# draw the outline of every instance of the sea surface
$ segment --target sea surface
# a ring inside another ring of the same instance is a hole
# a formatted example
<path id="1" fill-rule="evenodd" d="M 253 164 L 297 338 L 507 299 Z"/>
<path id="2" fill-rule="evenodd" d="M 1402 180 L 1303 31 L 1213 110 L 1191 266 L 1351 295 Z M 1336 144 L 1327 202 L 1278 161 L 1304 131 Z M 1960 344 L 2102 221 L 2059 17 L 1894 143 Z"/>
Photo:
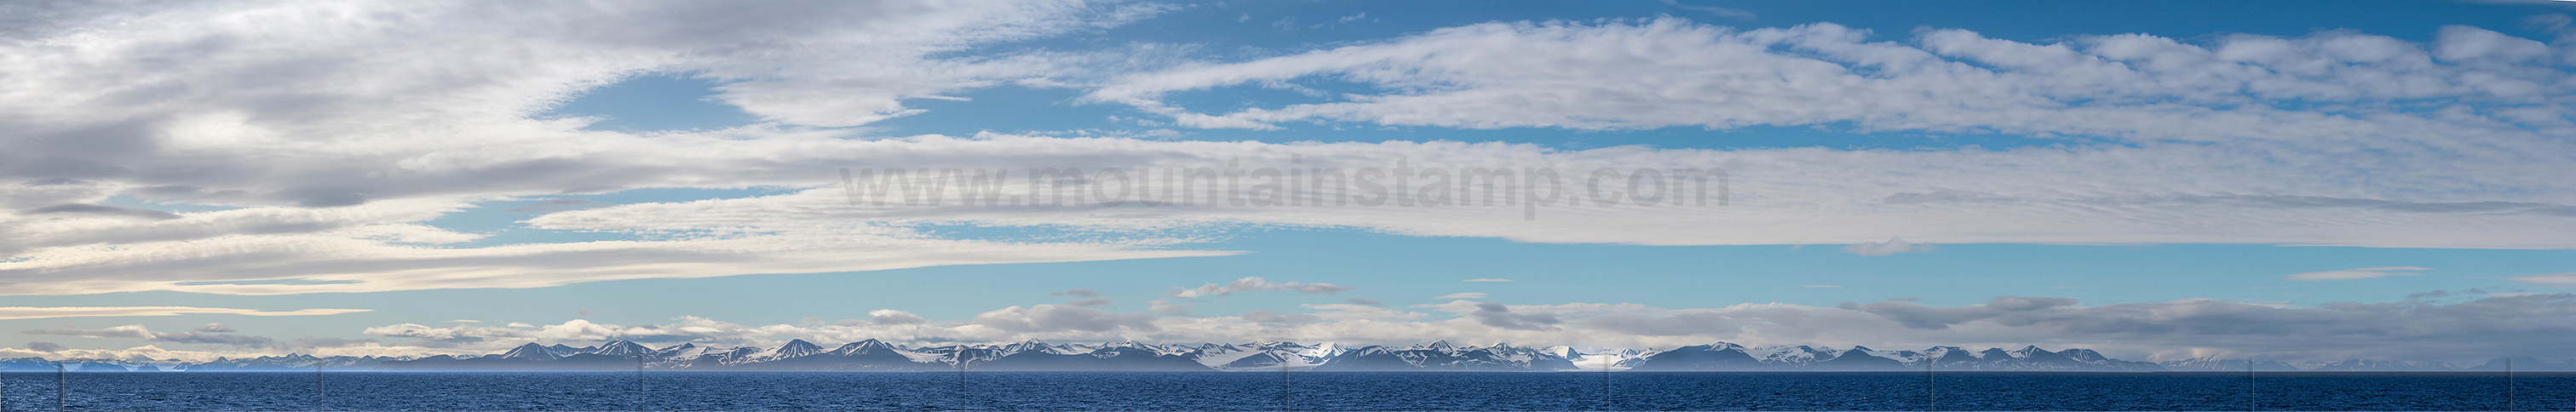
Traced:
<path id="1" fill-rule="evenodd" d="M 2241 373 L 1881 373 L 1259 373 L 863 373 L 557 372 L 553 373 L 185 372 L 169 373 L 0 373 L 0 410 L 59 410 L 87 411 L 418 410 L 547 411 L 677 410 L 692 411 L 926 410 L 1051 411 L 1293 411 L 1886 410 L 2124 411 L 2128 410 L 2521 411 L 2576 410 L 2576 373 L 2518 374 L 2511 378 L 2495 373 L 2267 373 L 2250 377 Z"/>

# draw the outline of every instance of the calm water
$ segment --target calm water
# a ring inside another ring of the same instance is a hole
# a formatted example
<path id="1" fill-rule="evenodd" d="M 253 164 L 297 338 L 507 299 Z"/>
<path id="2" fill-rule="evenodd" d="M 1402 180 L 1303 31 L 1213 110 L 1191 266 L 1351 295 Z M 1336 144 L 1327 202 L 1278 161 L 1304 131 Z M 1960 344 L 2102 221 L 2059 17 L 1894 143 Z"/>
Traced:
<path id="1" fill-rule="evenodd" d="M 2245 374 L 2131 374 L 1946 373 L 1929 382 L 1920 374 L 1884 373 L 969 373 L 650 373 L 639 376 L 632 373 L 332 373 L 320 376 L 308 373 L 72 373 L 64 380 L 63 401 L 69 410 L 470 410 L 515 411 L 580 410 L 1155 410 L 1401 410 L 1412 411 L 1529 410 L 2380 410 L 2385 411 L 2508 410 L 2506 378 L 2499 374 L 2433 373 L 2265 374 L 2249 385 Z M 2576 410 L 2576 374 L 2522 374 L 2515 377 L 2513 410 Z M 0 410 L 56 410 L 56 375 L 49 373 L 0 373 Z"/>

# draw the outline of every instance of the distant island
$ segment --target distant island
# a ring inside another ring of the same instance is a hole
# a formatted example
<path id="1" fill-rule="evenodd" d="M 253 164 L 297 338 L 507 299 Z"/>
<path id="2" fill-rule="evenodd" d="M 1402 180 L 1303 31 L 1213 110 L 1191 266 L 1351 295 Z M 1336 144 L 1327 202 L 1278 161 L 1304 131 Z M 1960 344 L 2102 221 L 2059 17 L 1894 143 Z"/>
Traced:
<path id="1" fill-rule="evenodd" d="M 1994 348 L 1974 351 L 1946 346 L 1915 350 L 1883 351 L 1860 346 L 1842 349 L 1797 345 L 1750 347 L 1722 342 L 1660 350 L 1625 350 L 1583 353 L 1568 347 L 1462 346 L 1442 341 L 1410 346 L 1354 346 L 1331 343 L 1262 342 L 1227 344 L 1148 344 L 1144 343 L 1050 344 L 1034 340 L 1009 344 L 908 347 L 870 339 L 830 348 L 796 339 L 776 347 L 717 348 L 685 343 L 657 348 L 622 340 L 584 347 L 527 343 L 502 353 L 482 356 L 376 357 L 285 355 L 185 363 L 92 359 L 49 360 L 41 358 L 0 359 L 0 372 L 55 371 L 58 361 L 65 370 L 83 372 L 382 371 L 1102 371 L 1212 372 L 1223 371 L 1623 371 L 1646 372 L 1752 371 L 1924 371 L 2141 372 L 2184 371 L 2466 371 L 2576 372 L 2576 359 L 2499 358 L 2468 368 L 2442 362 L 2351 360 L 2323 364 L 2210 358 L 2149 362 L 2113 359 L 2088 349 L 2045 350 L 2033 345 L 2013 350 Z"/>

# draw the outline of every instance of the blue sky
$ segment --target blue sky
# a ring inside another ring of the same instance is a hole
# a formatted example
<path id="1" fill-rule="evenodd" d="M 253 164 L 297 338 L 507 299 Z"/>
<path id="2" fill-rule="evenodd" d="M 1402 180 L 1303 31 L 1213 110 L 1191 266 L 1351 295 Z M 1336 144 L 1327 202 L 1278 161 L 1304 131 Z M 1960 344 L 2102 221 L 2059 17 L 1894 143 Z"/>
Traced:
<path id="1" fill-rule="evenodd" d="M 0 96 L 0 124 L 34 132 L 0 141 L 9 229 L 0 229 L 0 356 L 202 358 L 296 352 L 401 355 L 486 352 L 528 341 L 579 344 L 623 336 L 727 345 L 857 341 L 1137 340 L 1183 342 L 1289 339 L 1401 344 L 1432 340 L 1663 347 L 1723 340 L 1752 344 L 2084 346 L 2125 357 L 2385 358 L 2462 345 L 2444 356 L 2532 355 L 2548 331 L 2576 332 L 2576 242 L 2576 188 L 2556 178 L 2576 156 L 2571 7 L 2556 2 L 1469 2 L 975 3 L 932 8 L 815 5 L 741 9 L 684 2 L 621 10 L 494 3 L 443 8 L 354 0 L 337 6 L 380 13 L 251 27 L 215 15 L 295 15 L 317 5 L 226 4 L 177 12 L 66 5 L 56 16 L 107 16 L 157 24 L 95 28 L 96 19 L 64 19 L 1 35 L 63 46 L 1 75 L 75 85 Z M 1162 207 L 910 207 L 846 203 L 839 168 L 1133 169 L 1222 167 L 1229 161 L 1260 167 L 1614 168 L 1724 167 L 1728 206 Z M 1478 323 L 1475 301 L 1565 320 L 1536 328 Z M 2079 304 L 2003 311 L 1997 296 L 2073 298 Z M 2386 342 L 2255 332 L 2269 326 L 2384 337 Z M 1238 316 L 1256 310 L 1320 315 L 1312 322 L 1258 322 Z M 508 10 L 527 19 L 473 20 L 476 11 Z M 1895 326 L 1930 315 L 1942 328 Z M 1106 321 L 1141 312 L 1147 325 Z"/>

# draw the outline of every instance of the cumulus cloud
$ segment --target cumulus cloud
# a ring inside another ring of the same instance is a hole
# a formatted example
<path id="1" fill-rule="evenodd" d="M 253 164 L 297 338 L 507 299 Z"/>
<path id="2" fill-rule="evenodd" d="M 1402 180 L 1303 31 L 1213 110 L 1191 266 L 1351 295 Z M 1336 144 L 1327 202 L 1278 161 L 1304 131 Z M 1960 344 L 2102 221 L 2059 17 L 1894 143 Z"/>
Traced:
<path id="1" fill-rule="evenodd" d="M 1345 300 L 1347 303 L 1359 305 L 1380 307 L 1385 306 L 1385 304 L 1375 300 L 1360 298 L 1350 298 Z"/>
<path id="2" fill-rule="evenodd" d="M 1153 322 L 1156 316 L 1150 313 L 1117 313 L 1083 307 L 1060 305 L 1035 305 L 1027 308 L 1014 306 L 977 315 L 974 320 L 974 324 L 1011 332 L 1053 332 L 1070 331 L 1103 332 L 1124 329 L 1143 331 L 1160 330 Z"/>
<path id="3" fill-rule="evenodd" d="M 491 338 L 512 338 L 528 336 L 525 332 L 515 328 L 461 326 L 435 327 L 423 325 L 406 323 L 362 329 L 362 333 L 375 336 L 417 339 L 412 345 L 435 348 L 456 347 L 485 342 Z"/>
<path id="4" fill-rule="evenodd" d="M 628 325 L 606 324 L 577 319 L 554 325 L 529 325 L 514 323 L 508 327 L 490 327 L 463 325 L 437 327 L 408 323 L 365 328 L 361 333 L 383 337 L 412 339 L 399 344 L 403 346 L 446 349 L 467 348 L 489 348 L 513 345 L 527 341 L 564 342 L 623 340 L 651 343 L 684 342 L 703 342 L 709 344 L 748 344 L 760 331 L 739 325 L 693 317 L 683 317 L 673 324 L 659 325 Z M 796 328 L 792 325 L 775 325 L 770 328 Z"/>
<path id="5" fill-rule="evenodd" d="M 188 307 L 0 307 L 0 319 L 25 319 L 71 317 L 138 316 L 174 316 L 188 314 L 227 314 L 257 316 L 315 316 L 372 311 L 368 309 L 306 309 L 286 311 L 269 311 L 244 309 Z"/>
<path id="6" fill-rule="evenodd" d="M 1099 293 L 1090 289 L 1074 288 L 1060 292 L 1053 292 L 1049 295 L 1058 296 L 1083 297 L 1097 297 Z"/>
<path id="7" fill-rule="evenodd" d="M 1481 299 L 1491 296 L 1487 293 L 1475 292 L 1459 292 L 1435 297 L 1432 299 Z"/>
<path id="8" fill-rule="evenodd" d="M 1354 288 L 1322 283 L 1283 282 L 1273 283 L 1259 277 L 1246 277 L 1224 284 L 1209 283 L 1195 288 L 1186 289 L 1176 288 L 1166 295 L 1177 298 L 1194 298 L 1216 296 L 1229 296 L 1238 292 L 1282 290 L 1303 293 L 1331 294 L 1354 289 Z"/>
<path id="9" fill-rule="evenodd" d="M 1841 249 L 1842 252 L 1866 256 L 1883 256 L 1901 253 L 1920 252 L 1927 252 L 1933 250 L 1933 245 L 1909 243 L 1900 238 L 1891 238 L 1882 242 L 1854 244 Z"/>
<path id="10" fill-rule="evenodd" d="M 908 312 L 890 309 L 880 309 L 869 312 L 871 323 L 882 325 L 919 324 L 928 322 L 924 318 Z"/>
<path id="11" fill-rule="evenodd" d="M 2421 267 L 2367 267 L 2353 269 L 2297 273 L 2282 276 L 2284 279 L 2306 281 L 2318 281 L 2368 279 L 2395 276 L 2421 276 L 2410 271 L 2424 271 L 2433 269 Z"/>

